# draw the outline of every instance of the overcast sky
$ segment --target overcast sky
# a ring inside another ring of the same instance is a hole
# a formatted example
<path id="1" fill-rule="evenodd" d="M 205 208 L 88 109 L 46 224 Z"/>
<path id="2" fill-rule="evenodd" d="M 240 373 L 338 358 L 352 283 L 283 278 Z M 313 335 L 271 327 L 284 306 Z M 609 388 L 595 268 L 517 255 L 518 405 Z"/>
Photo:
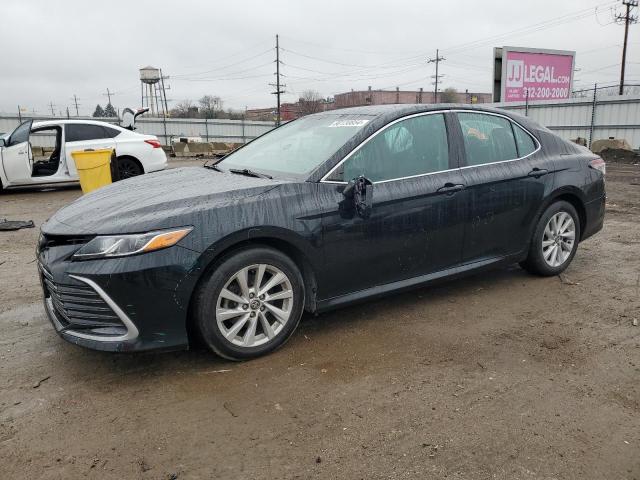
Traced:
<path id="1" fill-rule="evenodd" d="M 57 114 L 69 107 L 74 114 L 73 95 L 79 96 L 80 114 L 91 114 L 98 103 L 105 105 L 107 88 L 114 92 L 113 103 L 117 108 L 140 105 L 139 67 L 150 65 L 161 68 L 168 77 L 170 106 L 189 98 L 195 103 L 204 93 L 222 97 L 225 108 L 268 107 L 276 103 L 269 83 L 275 81 L 275 33 L 280 34 L 282 69 L 287 92 L 282 101 L 295 101 L 303 90 L 315 89 L 324 97 L 353 89 L 379 88 L 432 89 L 433 65 L 425 63 L 439 48 L 446 59 L 441 65 L 443 88 L 487 92 L 491 90 L 492 47 L 505 45 L 572 50 L 577 51 L 574 88 L 585 84 L 618 82 L 624 27 L 611 22 L 615 6 L 622 13 L 621 1 L 596 0 L 440 1 L 398 0 L 382 2 L 367 0 L 176 1 L 166 2 L 133 0 L 98 2 L 82 0 L 2 0 L 0 19 L 0 43 L 3 47 L 0 71 L 0 112 L 16 113 L 19 104 L 29 112 L 47 113 L 51 101 Z M 640 83 L 640 25 L 632 25 L 629 37 L 627 80 Z"/>

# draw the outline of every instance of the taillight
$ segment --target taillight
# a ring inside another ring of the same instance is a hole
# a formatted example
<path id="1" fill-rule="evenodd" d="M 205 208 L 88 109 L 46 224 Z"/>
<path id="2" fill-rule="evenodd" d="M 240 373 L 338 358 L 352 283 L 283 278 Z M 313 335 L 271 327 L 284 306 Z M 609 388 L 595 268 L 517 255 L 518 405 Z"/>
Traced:
<path id="1" fill-rule="evenodd" d="M 150 145 L 154 148 L 161 148 L 161 143 L 157 140 L 144 140 L 145 142 L 146 143 Z"/>
<path id="2" fill-rule="evenodd" d="M 599 157 L 597 157 L 589 162 L 589 167 L 600 171 L 603 175 L 606 174 L 606 165 L 603 159 Z"/>

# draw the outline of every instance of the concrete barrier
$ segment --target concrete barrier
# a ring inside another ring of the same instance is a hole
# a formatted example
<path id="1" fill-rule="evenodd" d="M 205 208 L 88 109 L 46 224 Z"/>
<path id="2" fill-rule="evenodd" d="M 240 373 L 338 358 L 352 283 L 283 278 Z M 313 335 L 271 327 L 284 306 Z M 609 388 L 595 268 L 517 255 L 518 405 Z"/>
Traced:
<path id="1" fill-rule="evenodd" d="M 212 156 L 216 156 L 225 155 L 243 145 L 242 143 L 213 142 L 205 143 L 177 142 L 173 144 L 173 152 L 176 157 L 189 157 Z"/>

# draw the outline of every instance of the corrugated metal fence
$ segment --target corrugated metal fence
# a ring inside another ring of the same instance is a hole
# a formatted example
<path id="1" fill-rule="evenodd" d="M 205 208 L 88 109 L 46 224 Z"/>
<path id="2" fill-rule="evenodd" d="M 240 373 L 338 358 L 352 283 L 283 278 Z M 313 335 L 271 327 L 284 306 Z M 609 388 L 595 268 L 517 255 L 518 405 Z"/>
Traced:
<path id="1" fill-rule="evenodd" d="M 590 94 L 580 98 L 575 98 L 562 101 L 542 101 L 529 104 L 521 103 L 498 103 L 493 105 L 497 107 L 516 111 L 531 118 L 550 129 L 562 137 L 567 139 L 586 138 L 589 145 L 593 141 L 613 137 L 626 140 L 635 149 L 640 148 L 640 96 L 608 96 L 600 98 L 593 95 L 593 89 Z"/>
<path id="2" fill-rule="evenodd" d="M 245 143 L 275 127 L 273 122 L 252 121 L 217 119 L 182 119 L 170 118 L 166 119 L 158 118 L 139 118 L 136 123 L 137 132 L 157 136 L 163 144 L 170 144 L 173 139 L 179 137 L 200 137 L 207 142 L 224 142 Z M 0 133 L 12 132 L 20 122 L 19 116 L 0 116 Z M 100 120 L 111 123 L 118 123 L 111 118 L 69 117 L 73 120 L 81 119 Z M 64 120 L 67 118 L 55 117 L 39 117 L 32 117 L 35 121 L 42 120 Z"/>
<path id="3" fill-rule="evenodd" d="M 544 101 L 527 104 L 523 103 L 492 104 L 497 107 L 515 111 L 528 116 L 551 129 L 565 139 L 586 138 L 589 144 L 595 140 L 613 137 L 626 140 L 634 148 L 640 148 L 640 96 L 593 96 L 593 90 L 584 97 L 558 101 Z M 206 141 L 236 142 L 244 143 L 272 129 L 274 125 L 270 122 L 211 119 L 180 119 L 142 118 L 137 121 L 138 132 L 155 135 L 165 144 L 170 144 L 175 137 L 201 137 Z M 0 116 L 0 132 L 11 132 L 19 123 L 19 118 L 15 116 Z M 112 123 L 114 119 L 103 119 Z M 35 119 L 44 119 L 49 117 L 39 117 Z"/>

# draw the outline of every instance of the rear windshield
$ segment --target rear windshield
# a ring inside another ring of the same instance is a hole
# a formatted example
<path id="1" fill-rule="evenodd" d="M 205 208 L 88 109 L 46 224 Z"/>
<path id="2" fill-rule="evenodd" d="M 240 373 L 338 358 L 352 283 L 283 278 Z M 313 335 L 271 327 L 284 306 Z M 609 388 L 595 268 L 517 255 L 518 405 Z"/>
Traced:
<path id="1" fill-rule="evenodd" d="M 217 165 L 225 169 L 247 169 L 276 176 L 280 175 L 289 177 L 304 178 L 333 155 L 350 139 L 371 120 L 374 116 L 360 115 L 321 114 L 304 117 L 284 125 L 258 138 L 227 157 Z"/>

